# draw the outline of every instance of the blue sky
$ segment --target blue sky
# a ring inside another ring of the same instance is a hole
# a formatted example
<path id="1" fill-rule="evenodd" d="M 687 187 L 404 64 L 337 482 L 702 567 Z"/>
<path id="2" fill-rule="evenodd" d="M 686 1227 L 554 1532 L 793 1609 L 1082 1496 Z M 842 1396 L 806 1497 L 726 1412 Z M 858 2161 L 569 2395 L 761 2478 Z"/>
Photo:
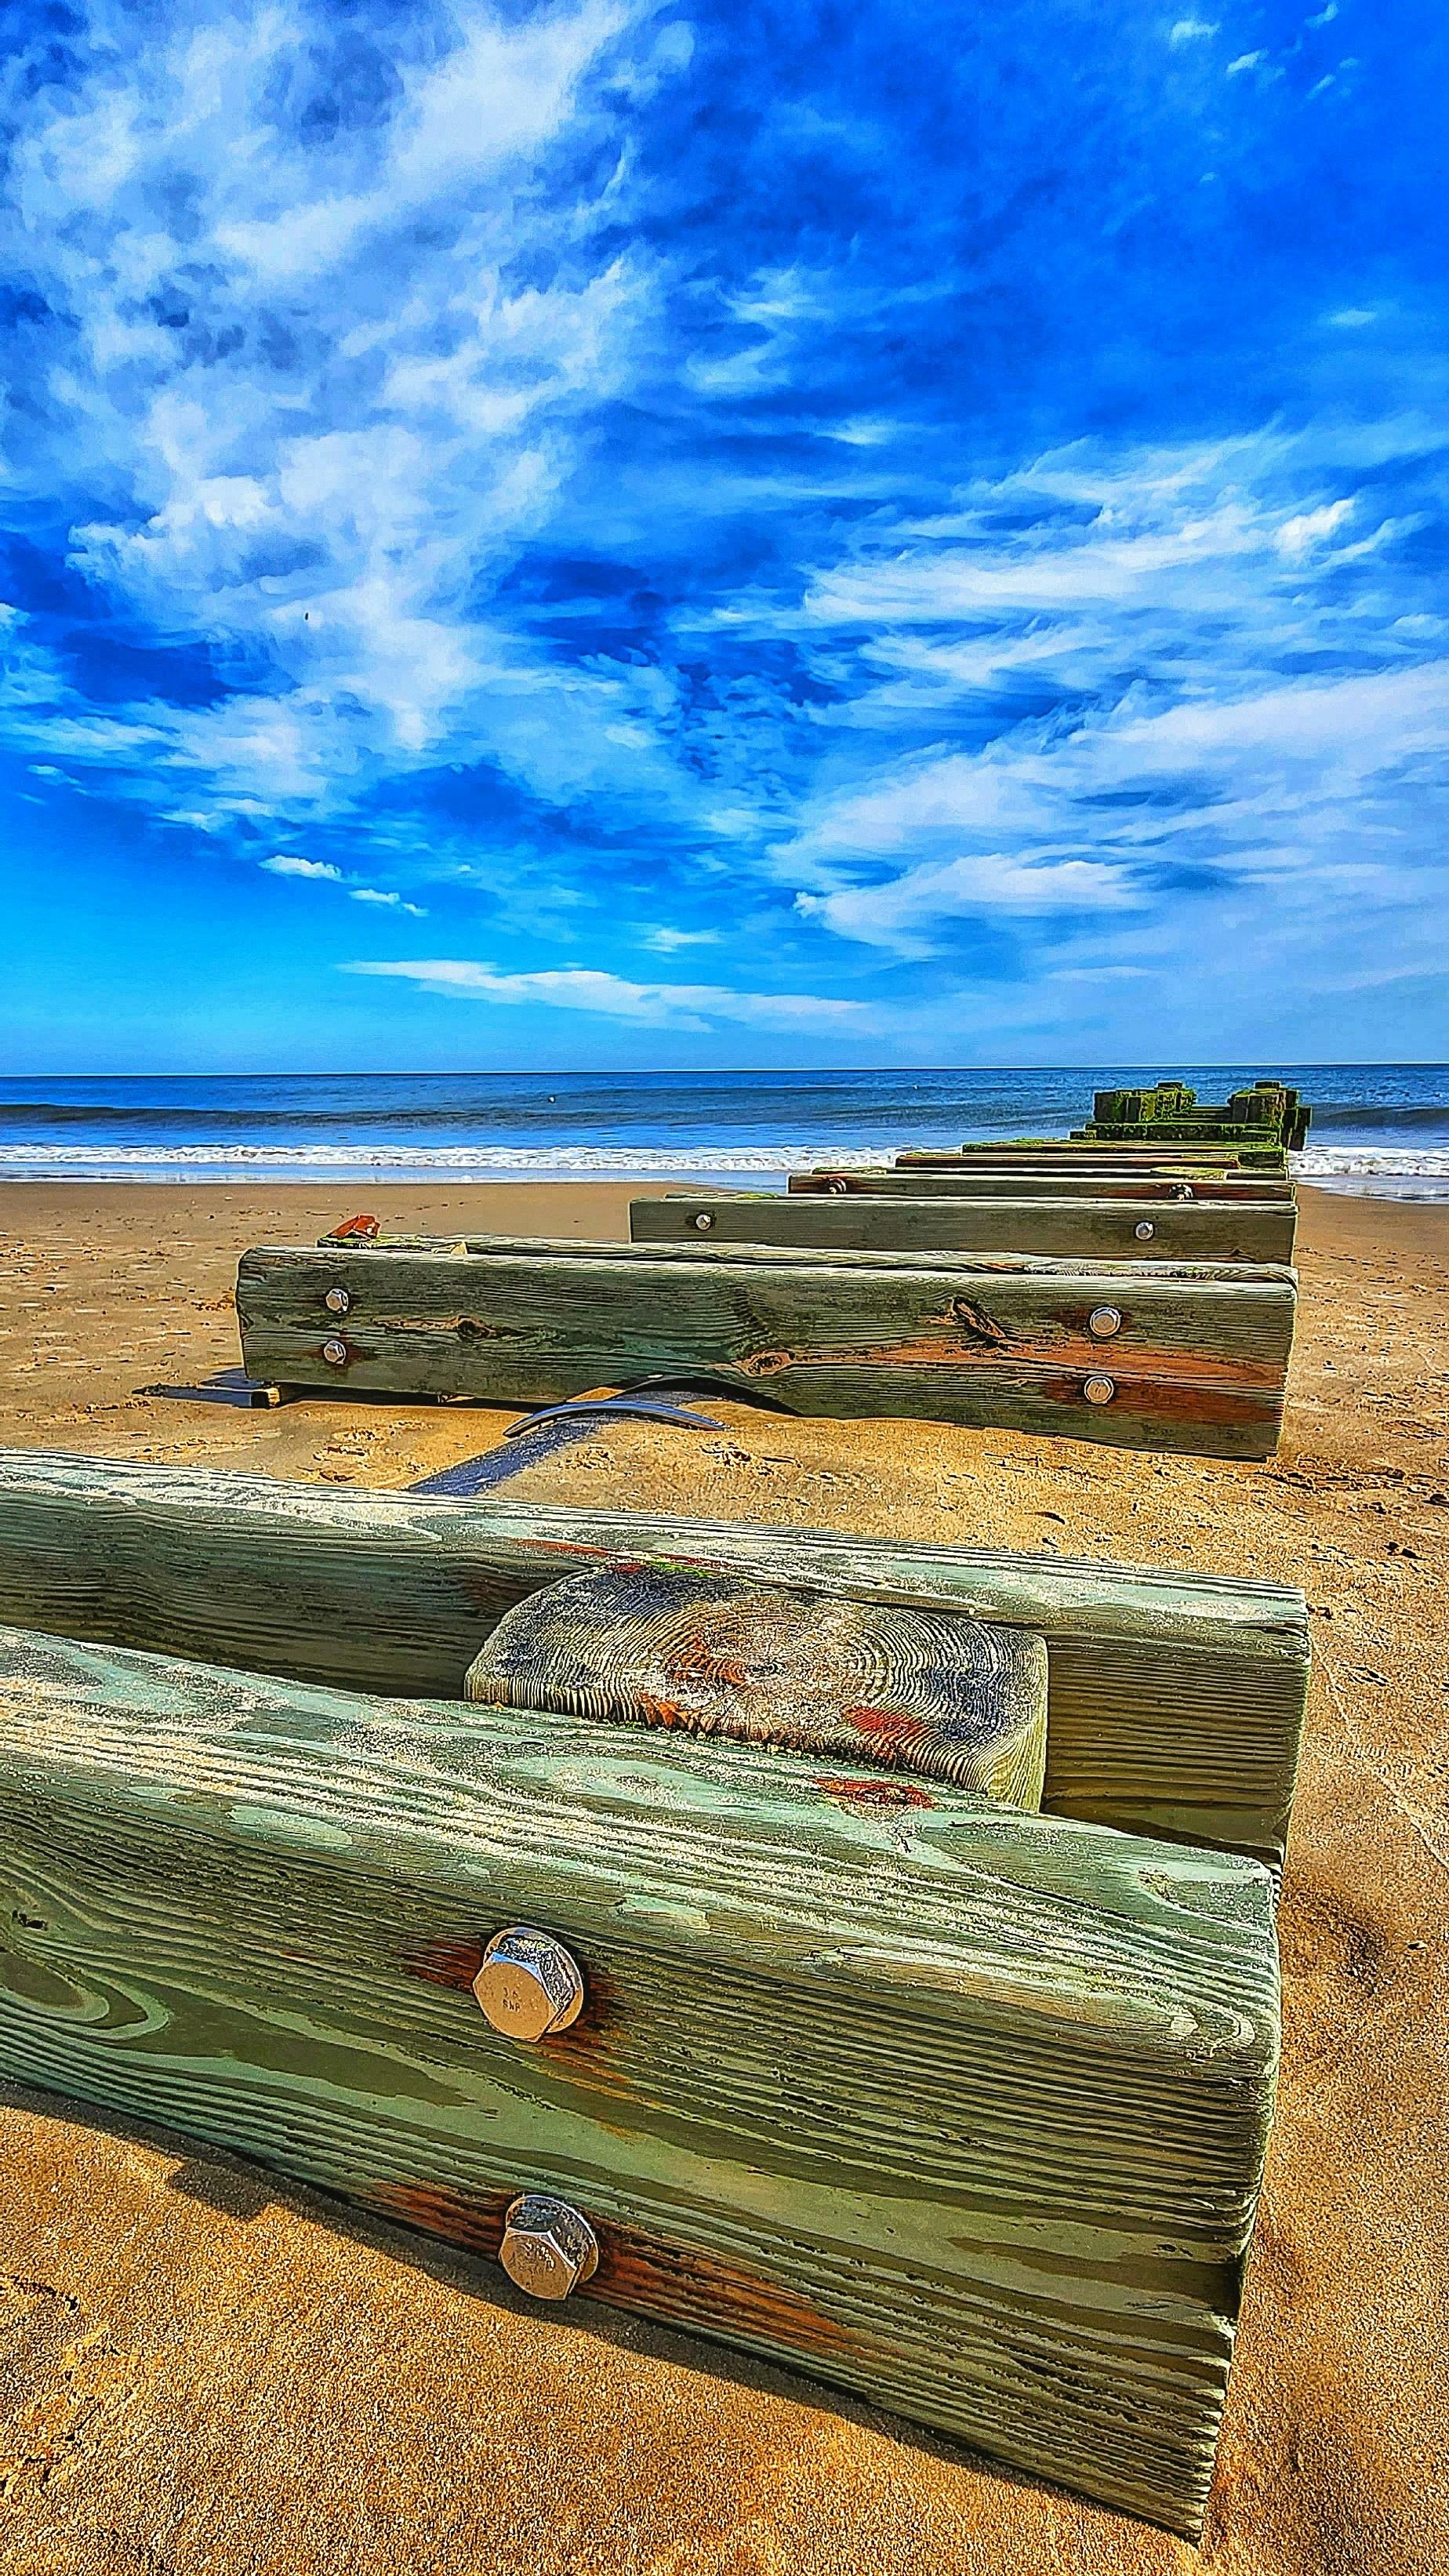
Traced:
<path id="1" fill-rule="evenodd" d="M 400 0 L 12 4 L 5 17 L 0 793 L 10 986 L 0 1058 L 6 1070 L 1088 1061 L 1097 1056 L 1446 1056 L 1446 209 L 1441 16 L 1391 0 L 1154 9 L 1117 0 L 996 0 L 996 6 L 437 6 Z"/>

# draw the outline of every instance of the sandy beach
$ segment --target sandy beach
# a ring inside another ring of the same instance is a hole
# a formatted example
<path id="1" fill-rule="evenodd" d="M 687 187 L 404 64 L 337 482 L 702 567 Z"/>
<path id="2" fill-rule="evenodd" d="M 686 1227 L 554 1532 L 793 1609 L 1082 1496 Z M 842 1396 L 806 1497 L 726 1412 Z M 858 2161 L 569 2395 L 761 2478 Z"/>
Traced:
<path id="1" fill-rule="evenodd" d="M 1442 1647 L 1449 1512 L 1449 1208 L 1301 1193 L 1301 1310 L 1283 1447 L 1266 1466 L 1138 1456 L 1079 1443 L 919 1424 L 799 1422 L 724 1403 L 712 1437 L 628 1422 L 517 1477 L 510 1496 L 695 1513 L 1259 1575 L 1305 1585 L 1317 1666 L 1282 1912 L 1287 2054 L 1208 2531 L 1202 2551 L 1022 2479 L 851 2401 L 584 2301 L 550 2317 L 516 2297 L 499 2271 L 212 2153 L 13 2090 L 0 2092 L 0 2563 L 11 2576 L 857 2576 L 1045 2576 L 1045 2571 L 1406 2576 L 1449 2564 L 1449 2241 L 1444 2108 L 1449 2089 L 1449 1689 Z M 493 1444 L 512 1414 L 320 1398 L 255 1412 L 236 1398 L 235 1257 L 247 1243 L 306 1242 L 362 1205 L 412 1230 L 623 1237 L 630 1190 L 610 1183 L 338 1190 L 33 1184 L 0 1186 L 0 1442 L 373 1486 L 404 1484 Z"/>

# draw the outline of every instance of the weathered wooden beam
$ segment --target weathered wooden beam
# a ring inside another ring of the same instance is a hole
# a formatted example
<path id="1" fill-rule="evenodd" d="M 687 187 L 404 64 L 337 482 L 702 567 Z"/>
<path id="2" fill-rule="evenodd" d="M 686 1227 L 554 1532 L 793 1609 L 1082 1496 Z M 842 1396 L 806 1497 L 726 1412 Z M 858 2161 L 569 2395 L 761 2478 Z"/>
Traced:
<path id="1" fill-rule="evenodd" d="M 966 1196 L 1077 1196 L 1249 1204 L 1292 1202 L 1293 1183 L 1276 1175 L 1200 1172 L 1175 1176 L 1155 1173 L 1120 1174 L 1025 1166 L 996 1170 L 965 1164 L 960 1167 L 901 1170 L 893 1167 L 822 1167 L 788 1176 L 787 1188 L 790 1193 L 831 1195 Z"/>
<path id="2" fill-rule="evenodd" d="M 1279 1149 L 1300 1150 L 1313 1115 L 1296 1088 L 1269 1077 L 1234 1093 L 1223 1104 L 1198 1103 L 1194 1090 L 1172 1079 L 1149 1089 L 1108 1091 L 1095 1094 L 1093 1118 L 1085 1129 L 1073 1131 L 1073 1141 L 1239 1142 L 1251 1154 L 1260 1143 Z"/>
<path id="3" fill-rule="evenodd" d="M 1015 1427 L 1120 1445 L 1239 1457 L 1270 1456 L 1279 1432 L 1296 1302 L 1291 1273 L 1229 1274 L 1211 1267 L 1054 1264 L 1025 1258 L 783 1251 L 764 1245 L 598 1245 L 477 1238 L 465 1257 L 376 1249 L 259 1248 L 242 1256 L 236 1293 L 245 1369 L 261 1382 L 522 1404 L 546 1401 L 647 1374 L 707 1371 L 723 1388 L 764 1389 L 786 1411 L 845 1418 L 880 1416 Z"/>
<path id="4" fill-rule="evenodd" d="M 516 2194 L 556 2194 L 584 2215 L 599 2249 L 587 2294 L 785 2363 L 1192 2537 L 1202 2522 L 1271 2107 L 1278 2034 L 1271 1882 L 1255 1865 L 999 1810 L 935 1787 L 883 1808 L 794 1758 L 641 1737 L 555 1716 L 372 1699 L 8 1632 L 0 1638 L 0 2064 L 11 2077 L 199 2135 L 490 2256 Z M 535 2044 L 490 2028 L 470 1990 L 485 1942 L 514 1923 L 553 1935 L 581 1974 L 584 2006 L 573 2026 Z"/>
<path id="5" fill-rule="evenodd" d="M 547 1583 L 597 1564 L 645 1562 L 691 1567 L 999 1621 L 1044 1636 L 1048 1653 L 1048 1762 L 1044 1800 L 1051 1811 L 1114 1827 L 1282 1860 L 1307 1694 L 1309 1646 L 1303 1593 L 1275 1585 L 973 1548 L 942 1548 L 661 1515 L 323 1488 L 227 1472 L 14 1450 L 0 1452 L 0 1619 L 30 1628 L 359 1689 L 461 1697 L 466 1671 L 503 1611 Z"/>
<path id="6" fill-rule="evenodd" d="M 909 1149 L 894 1157 L 896 1167 L 961 1166 L 1004 1169 L 1019 1163 L 1072 1169 L 1159 1170 L 1172 1173 L 1194 1170 L 1232 1172 L 1249 1152 L 1252 1168 L 1286 1168 L 1286 1156 L 1274 1145 L 1244 1148 L 1237 1144 L 1198 1143 L 1158 1137 L 1145 1141 L 1072 1138 L 966 1143 L 958 1148 Z"/>
<path id="7" fill-rule="evenodd" d="M 875 1251 L 1011 1251 L 1040 1256 L 1124 1259 L 1139 1263 L 1182 1260 L 1287 1265 L 1293 1258 L 1296 1214 L 1292 1201 L 1239 1203 L 1064 1197 L 1036 1198 L 773 1193 L 677 1194 L 632 1200 L 630 1205 L 631 1238 L 641 1242 L 688 1240 L 705 1233 L 717 1241 L 759 1242 L 806 1248 Z"/>
<path id="8" fill-rule="evenodd" d="M 1057 1147 L 988 1148 L 898 1153 L 893 1169 L 1008 1170 L 1021 1166 L 1080 1174 L 1098 1171 L 1121 1177 L 1139 1174 L 1190 1179 L 1200 1175 L 1287 1177 L 1286 1156 L 1266 1150 L 1247 1158 L 1235 1152 L 1128 1145 L 1070 1144 Z"/>

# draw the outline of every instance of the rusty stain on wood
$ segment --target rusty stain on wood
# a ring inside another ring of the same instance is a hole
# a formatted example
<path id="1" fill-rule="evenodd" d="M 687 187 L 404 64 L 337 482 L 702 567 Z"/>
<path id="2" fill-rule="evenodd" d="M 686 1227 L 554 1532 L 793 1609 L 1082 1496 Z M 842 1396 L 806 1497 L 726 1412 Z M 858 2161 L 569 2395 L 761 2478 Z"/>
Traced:
<path id="1" fill-rule="evenodd" d="M 859 2348 L 859 2338 L 798 2293 L 739 2262 L 729 2261 L 609 2222 L 595 2223 L 600 2245 L 599 2269 L 586 2294 L 734 2341 L 762 2342 L 796 2351 L 806 2358 L 845 2357 Z"/>
<path id="2" fill-rule="evenodd" d="M 930 1793 L 912 1783 L 884 1778 L 854 1779 L 818 1777 L 814 1785 L 827 1798 L 848 1808 L 889 1809 L 930 1806 L 935 1803 Z"/>

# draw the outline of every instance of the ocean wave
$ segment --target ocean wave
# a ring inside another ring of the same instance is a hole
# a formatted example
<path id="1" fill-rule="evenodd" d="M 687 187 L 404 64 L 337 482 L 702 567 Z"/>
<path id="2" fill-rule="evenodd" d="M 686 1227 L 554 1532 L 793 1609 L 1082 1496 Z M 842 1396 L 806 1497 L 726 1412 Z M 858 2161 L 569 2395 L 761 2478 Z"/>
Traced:
<path id="1" fill-rule="evenodd" d="M 26 1144 L 0 1144 L 0 1176 L 35 1178 L 44 1174 L 153 1178 L 173 1171 L 183 1177 L 244 1173 L 288 1177 L 349 1173 L 465 1176 L 474 1173 L 556 1177 L 627 1177 L 642 1173 L 785 1173 L 814 1164 L 861 1168 L 893 1159 L 897 1139 L 843 1148 L 834 1142 L 770 1147 L 719 1145 L 681 1150 L 633 1146 L 473 1146 L 337 1145 L 125 1146 Z"/>
<path id="2" fill-rule="evenodd" d="M 717 1142 L 665 1148 L 621 1140 L 613 1144 L 413 1145 L 381 1138 L 369 1143 L 247 1141 L 228 1144 L 0 1142 L 0 1179 L 100 1181 L 329 1181 L 423 1182 L 427 1180 L 716 1178 L 779 1184 L 789 1172 L 812 1167 L 859 1168 L 892 1162 L 902 1140 L 895 1130 L 883 1137 L 842 1143 L 832 1138 L 769 1145 Z M 1449 1196 L 1449 1147 L 1356 1145 L 1309 1147 L 1291 1159 L 1295 1176 L 1308 1184 L 1390 1196 Z"/>
<path id="3" fill-rule="evenodd" d="M 1323 1176 L 1349 1175 L 1449 1176 L 1449 1147 L 1385 1147 L 1363 1145 L 1336 1147 L 1308 1147 L 1290 1159 L 1296 1176 L 1310 1182 Z"/>

